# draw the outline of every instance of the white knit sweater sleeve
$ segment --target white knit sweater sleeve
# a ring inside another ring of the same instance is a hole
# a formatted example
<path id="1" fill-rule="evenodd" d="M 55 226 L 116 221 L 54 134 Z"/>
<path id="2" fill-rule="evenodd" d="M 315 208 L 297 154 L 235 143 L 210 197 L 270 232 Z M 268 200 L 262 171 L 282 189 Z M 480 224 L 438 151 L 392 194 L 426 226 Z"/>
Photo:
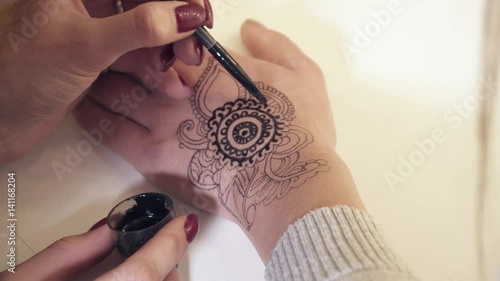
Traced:
<path id="1" fill-rule="evenodd" d="M 265 276 L 266 281 L 365 281 L 400 281 L 417 280 L 388 246 L 380 234 L 371 217 L 365 212 L 344 206 L 320 208 L 309 213 L 290 226 L 277 243 L 266 269 Z"/>

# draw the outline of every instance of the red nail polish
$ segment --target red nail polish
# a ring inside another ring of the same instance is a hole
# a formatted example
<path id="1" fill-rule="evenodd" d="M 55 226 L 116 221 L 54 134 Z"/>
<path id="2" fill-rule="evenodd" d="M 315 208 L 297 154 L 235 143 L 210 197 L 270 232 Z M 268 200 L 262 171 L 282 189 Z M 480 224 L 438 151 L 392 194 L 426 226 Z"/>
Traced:
<path id="1" fill-rule="evenodd" d="M 194 43 L 195 51 L 199 58 L 199 63 L 196 65 L 199 66 L 202 64 L 204 58 L 204 54 L 205 54 L 203 46 L 199 40 L 195 38 L 194 41 Z"/>
<path id="2" fill-rule="evenodd" d="M 168 44 L 170 45 L 165 46 L 160 55 L 160 59 L 162 63 L 162 71 L 165 71 L 173 65 L 176 59 L 173 48 L 173 44 Z"/>
<path id="3" fill-rule="evenodd" d="M 206 17 L 206 13 L 203 7 L 197 4 L 191 3 L 186 5 L 180 6 L 175 9 L 176 19 L 177 19 L 178 31 L 180 33 L 190 31 L 202 26 L 204 22 Z"/>
<path id="4" fill-rule="evenodd" d="M 184 226 L 184 229 L 188 243 L 190 243 L 196 238 L 199 228 L 199 220 L 197 215 L 195 214 L 191 214 L 187 216 Z"/>
<path id="5" fill-rule="evenodd" d="M 205 8 L 206 16 L 205 20 L 204 25 L 209 28 L 213 28 L 213 22 L 214 24 L 213 15 L 213 10 L 210 2 L 208 1 L 210 0 L 204 0 L 204 4 Z"/>
<path id="6" fill-rule="evenodd" d="M 88 232 L 96 229 L 106 224 L 107 223 L 106 220 L 108 218 L 104 218 L 102 219 L 93 225 L 88 231 Z"/>
<path id="7" fill-rule="evenodd" d="M 185 80 L 180 76 L 178 76 L 180 81 L 183 85 L 183 86 L 188 87 L 189 87 Z"/>

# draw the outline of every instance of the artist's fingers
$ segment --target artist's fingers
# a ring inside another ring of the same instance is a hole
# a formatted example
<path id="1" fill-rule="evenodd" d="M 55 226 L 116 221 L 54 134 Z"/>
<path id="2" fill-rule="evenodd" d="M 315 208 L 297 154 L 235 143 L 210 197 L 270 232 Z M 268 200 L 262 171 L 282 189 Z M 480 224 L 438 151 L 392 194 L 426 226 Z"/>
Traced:
<path id="1" fill-rule="evenodd" d="M 9 272 L 0 273 L 0 280 L 43 280 L 60 281 L 71 280 L 76 275 L 91 268 L 105 258 L 111 252 L 114 247 L 114 237 L 110 229 L 106 225 L 83 234 L 62 238 L 51 245 L 25 262 L 16 267 L 15 275 Z"/>
<path id="2" fill-rule="evenodd" d="M 152 47 L 165 45 L 179 40 L 185 38 L 193 33 L 196 28 L 201 26 L 205 23 L 206 14 L 204 7 L 197 4 L 173 1 L 166 2 L 150 2 L 142 4 L 133 9 L 117 15 L 109 17 L 97 19 L 93 19 L 94 23 L 90 27 L 95 38 L 95 47 L 102 55 L 115 59 L 124 54 L 133 50 L 145 47 Z"/>
<path id="3" fill-rule="evenodd" d="M 156 90 L 168 94 L 169 83 L 164 78 L 169 76 L 167 72 L 175 62 L 177 58 L 182 62 L 188 65 L 194 65 L 199 66 L 203 60 L 204 56 L 204 49 L 200 42 L 192 36 L 163 47 L 147 48 L 139 49 L 128 53 L 122 56 L 109 68 L 114 71 L 126 73 L 134 77 L 150 90 Z M 171 97 L 178 98 L 176 96 Z"/>
<path id="4" fill-rule="evenodd" d="M 287 37 L 280 33 L 269 29 L 257 22 L 252 20 L 247 20 L 242 26 L 241 32 L 242 40 L 251 53 L 257 58 L 286 67 L 300 74 L 311 75 L 317 75 L 321 72 L 316 64 L 302 52 L 300 48 Z"/>
<path id="5" fill-rule="evenodd" d="M 174 99 L 181 99 L 189 97 L 191 92 L 184 82 L 171 67 L 176 59 L 173 50 L 173 45 L 171 44 L 165 47 L 159 47 L 146 50 L 142 49 L 131 52 L 121 57 L 111 68 L 112 70 L 129 74 L 134 77 L 144 85 L 148 90 L 161 92 Z"/>
<path id="6" fill-rule="evenodd" d="M 122 56 L 112 65 L 110 69 L 116 71 L 126 73 L 134 77 L 149 89 L 159 91 L 167 94 L 171 94 L 171 88 L 179 88 L 179 83 L 176 85 L 171 85 L 172 79 L 182 83 L 182 79 L 173 79 L 172 72 L 166 73 L 178 58 L 182 62 L 188 65 L 200 65 L 204 57 L 204 49 L 200 42 L 192 36 L 166 46 L 151 48 L 142 48 L 128 53 Z M 184 93 L 180 96 L 170 95 L 174 98 L 182 98 L 190 95 Z M 173 92 L 176 94 L 179 92 Z"/>
<path id="7" fill-rule="evenodd" d="M 211 4 L 209 0 L 182 0 L 189 3 L 194 3 L 202 6 L 203 7 L 204 7 L 206 14 L 205 20 L 203 25 L 206 27 L 211 29 L 213 27 L 214 23 L 214 17 L 213 10 Z"/>
<path id="8" fill-rule="evenodd" d="M 202 62 L 204 58 L 205 50 L 201 43 L 198 39 L 193 36 L 178 41 L 173 44 L 173 50 L 177 58 L 184 63 L 188 65 L 194 65 L 199 66 Z"/>
<path id="9" fill-rule="evenodd" d="M 175 59 L 173 44 L 168 44 L 169 45 L 149 48 L 141 48 L 127 53 L 120 57 L 111 67 L 112 70 L 127 73 L 138 78 L 141 82 L 144 78 L 149 79 L 151 75 L 160 75 L 170 67 Z M 188 40 L 187 38 L 174 43 L 174 45 L 180 45 L 175 47 L 175 53 L 181 61 L 189 65 L 199 65 L 202 59 L 203 49 L 200 43 L 194 37 L 190 36 Z M 84 3 L 89 10 L 92 17 L 108 17 L 116 14 L 116 7 L 113 6 L 114 1 L 111 3 L 92 0 L 85 0 Z M 187 0 L 186 2 L 204 7 L 206 15 L 204 25 L 210 27 L 213 25 L 213 12 L 210 3 L 206 0 Z M 152 1 L 148 0 L 123 0 L 122 4 L 125 11 L 129 11 L 136 8 L 139 4 L 144 4 Z M 160 83 L 158 91 L 165 91 Z M 149 81 L 143 81 L 144 85 Z M 140 7 L 137 9 L 144 9 Z"/>
<path id="10" fill-rule="evenodd" d="M 134 254 L 116 268 L 97 279 L 101 281 L 108 280 L 133 280 L 156 281 L 164 280 L 167 276 L 176 266 L 185 253 L 189 243 L 193 241 L 198 232 L 198 217 L 192 214 L 187 217 L 179 217 L 170 222 L 157 233 L 143 246 Z"/>
<path id="11" fill-rule="evenodd" d="M 193 36 L 188 37 L 180 40 L 173 43 L 173 52 L 178 59 L 184 63 L 188 65 L 194 65 L 199 66 L 202 62 L 204 58 L 205 50 L 202 45 L 200 41 Z M 205 19 L 204 26 L 208 28 L 212 28 L 214 23 L 213 16 L 213 12 L 212 7 L 209 0 L 186 0 L 186 2 L 198 4 L 204 7 L 206 15 Z"/>
<path id="12" fill-rule="evenodd" d="M 107 0 L 103 1 L 99 0 L 82 0 L 82 2 L 92 18 L 102 18 L 112 16 L 117 14 L 117 9 L 115 0 Z M 200 5 L 204 7 L 206 12 L 206 18 L 204 24 L 206 27 L 211 28 L 213 27 L 213 13 L 212 8 L 208 0 L 184 0 L 183 2 L 195 3 Z M 152 1 L 150 0 L 122 0 L 122 6 L 124 11 L 128 11 L 135 8 L 140 5 Z M 161 0 L 166 1 L 168 0 Z"/>
<path id="13" fill-rule="evenodd" d="M 189 87 L 192 88 L 194 87 L 196 83 L 203 74 L 206 68 L 207 68 L 208 62 L 213 58 L 209 55 L 207 55 L 201 63 L 200 65 L 195 67 L 186 65 L 178 61 L 174 64 L 172 68 L 177 72 L 179 76 L 183 77 L 183 78 Z"/>
<path id="14" fill-rule="evenodd" d="M 168 44 L 167 46 L 148 48 L 143 48 L 132 51 L 120 57 L 110 68 L 111 70 L 128 74 L 134 77 L 150 90 L 155 90 L 166 93 L 165 84 L 163 80 L 165 73 L 175 61 L 172 44 Z"/>

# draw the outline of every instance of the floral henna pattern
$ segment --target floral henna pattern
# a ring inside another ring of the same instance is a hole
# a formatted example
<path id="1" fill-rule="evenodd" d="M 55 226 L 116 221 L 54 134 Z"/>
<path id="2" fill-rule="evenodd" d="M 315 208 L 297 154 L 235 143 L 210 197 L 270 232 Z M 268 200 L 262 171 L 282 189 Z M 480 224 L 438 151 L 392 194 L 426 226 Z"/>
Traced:
<path id="1" fill-rule="evenodd" d="M 202 76 L 194 88 L 194 94 L 191 98 L 191 105 L 195 119 L 182 122 L 179 127 L 177 133 L 181 148 L 187 148 L 195 151 L 188 168 L 188 178 L 195 187 L 205 190 L 217 190 L 219 199 L 224 207 L 249 231 L 255 220 L 258 205 L 267 205 L 286 196 L 291 189 L 299 187 L 310 178 L 329 170 L 326 161 L 319 159 L 301 160 L 300 151 L 314 141 L 314 137 L 306 130 L 290 123 L 295 117 L 295 110 L 289 99 L 282 93 L 263 83 L 257 83 L 259 88 L 269 101 L 267 105 L 260 104 L 253 100 L 249 93 L 235 81 L 211 58 Z M 234 82 L 235 99 L 217 108 L 210 108 L 207 96 L 216 91 L 217 80 L 224 80 L 228 83 Z M 223 175 L 234 175 L 230 178 L 220 177 Z"/>
<path id="2" fill-rule="evenodd" d="M 263 160 L 269 152 L 273 150 L 274 146 L 279 143 L 286 130 L 286 122 L 281 114 L 274 114 L 271 108 L 267 108 L 253 100 L 245 100 L 239 99 L 234 102 L 228 102 L 223 107 L 216 110 L 209 122 L 209 126 L 210 130 L 207 136 L 209 141 L 209 145 L 208 149 L 215 152 L 215 157 L 219 159 L 224 165 L 228 165 L 232 167 L 250 167 Z"/>

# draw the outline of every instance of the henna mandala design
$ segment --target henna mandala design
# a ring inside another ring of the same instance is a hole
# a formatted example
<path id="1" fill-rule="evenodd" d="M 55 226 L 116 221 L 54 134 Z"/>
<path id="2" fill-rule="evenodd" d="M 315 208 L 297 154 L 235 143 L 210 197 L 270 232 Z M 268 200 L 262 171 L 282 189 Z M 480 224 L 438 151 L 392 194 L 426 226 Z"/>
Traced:
<path id="1" fill-rule="evenodd" d="M 209 128 L 211 129 L 208 134 L 209 144 L 209 150 L 216 151 L 215 156 L 227 164 L 233 167 L 237 164 L 239 166 L 252 166 L 256 163 L 261 161 L 273 148 L 279 141 L 285 130 L 286 121 L 284 121 L 284 117 L 279 114 L 273 115 L 272 109 L 267 108 L 253 100 L 246 100 L 239 99 L 234 102 L 230 102 L 218 109 L 213 113 L 213 117 L 209 120 Z"/>
<path id="2" fill-rule="evenodd" d="M 265 106 L 254 101 L 246 90 L 235 81 L 211 58 L 202 76 L 194 88 L 194 94 L 191 98 L 191 106 L 196 120 L 187 120 L 181 123 L 177 132 L 181 148 L 187 148 L 195 151 L 188 168 L 188 178 L 195 187 L 205 190 L 217 190 L 219 199 L 225 208 L 250 231 L 259 205 L 267 206 L 275 200 L 283 198 L 292 189 L 300 186 L 310 178 L 329 170 L 326 161 L 318 159 L 302 160 L 299 152 L 313 141 L 313 136 L 303 128 L 289 124 L 295 117 L 295 110 L 289 99 L 282 93 L 263 83 L 258 83 L 259 88 L 269 101 Z M 223 79 L 226 87 L 228 83 L 234 83 L 235 100 L 217 108 L 210 108 L 207 95 L 216 91 L 216 82 Z M 235 175 L 230 179 L 221 177 L 221 173 Z"/>

